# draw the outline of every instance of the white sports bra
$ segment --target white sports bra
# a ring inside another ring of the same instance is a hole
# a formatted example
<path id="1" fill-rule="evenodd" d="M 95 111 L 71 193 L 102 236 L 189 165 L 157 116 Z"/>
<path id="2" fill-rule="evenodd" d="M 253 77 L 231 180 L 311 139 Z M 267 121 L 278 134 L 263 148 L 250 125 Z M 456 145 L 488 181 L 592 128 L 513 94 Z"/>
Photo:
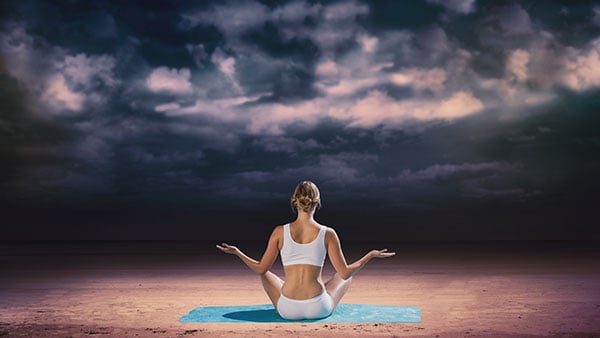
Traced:
<path id="1" fill-rule="evenodd" d="M 290 231 L 290 224 L 286 224 L 284 227 L 283 245 L 280 251 L 281 259 L 284 266 L 296 264 L 307 264 L 322 267 L 325 259 L 326 253 L 325 241 L 326 227 L 322 226 L 316 239 L 309 243 L 305 243 L 303 244 L 295 242 L 292 237 Z"/>

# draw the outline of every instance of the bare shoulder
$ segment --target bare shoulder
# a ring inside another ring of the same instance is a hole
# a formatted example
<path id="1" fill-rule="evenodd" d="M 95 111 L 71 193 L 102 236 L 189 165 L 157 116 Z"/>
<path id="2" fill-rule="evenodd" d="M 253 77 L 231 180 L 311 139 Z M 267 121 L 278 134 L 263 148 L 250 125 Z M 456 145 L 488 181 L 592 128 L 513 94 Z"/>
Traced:
<path id="1" fill-rule="evenodd" d="M 325 229 L 328 234 L 334 234 L 336 233 L 333 227 L 328 226 L 324 226 Z"/>
<path id="2" fill-rule="evenodd" d="M 274 228 L 272 232 L 272 235 L 279 235 L 283 233 L 283 227 L 285 226 L 281 225 L 279 225 L 275 227 Z"/>
<path id="3" fill-rule="evenodd" d="M 327 226 L 325 226 L 326 234 L 325 233 L 326 241 L 333 240 L 331 239 L 335 240 L 337 238 L 337 234 L 334 229 L 334 228 Z"/>
<path id="4" fill-rule="evenodd" d="M 269 242 L 272 243 L 276 243 L 278 249 L 281 250 L 281 248 L 283 244 L 283 225 L 279 225 L 274 228 L 271 235 Z"/>

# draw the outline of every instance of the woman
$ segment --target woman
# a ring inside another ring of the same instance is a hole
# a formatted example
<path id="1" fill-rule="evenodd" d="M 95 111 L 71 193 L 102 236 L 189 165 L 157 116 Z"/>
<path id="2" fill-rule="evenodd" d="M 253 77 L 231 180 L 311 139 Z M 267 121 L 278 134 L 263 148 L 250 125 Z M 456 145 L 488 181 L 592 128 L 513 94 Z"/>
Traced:
<path id="1" fill-rule="evenodd" d="M 298 213 L 294 222 L 274 228 L 261 261 L 257 261 L 247 256 L 236 247 L 225 243 L 216 246 L 223 252 L 236 255 L 254 271 L 260 275 L 263 287 L 281 318 L 292 320 L 325 318 L 330 315 L 349 288 L 352 277 L 373 258 L 386 258 L 396 254 L 386 250 L 373 250 L 352 264 L 348 265 L 342 252 L 339 239 L 334 229 L 318 224 L 314 218 L 315 209 L 320 206 L 320 194 L 316 185 L 308 180 L 298 184 L 291 199 L 292 208 Z M 329 281 L 323 283 L 321 274 L 326 252 L 337 273 Z M 269 270 L 280 252 L 285 274 L 285 282 Z"/>

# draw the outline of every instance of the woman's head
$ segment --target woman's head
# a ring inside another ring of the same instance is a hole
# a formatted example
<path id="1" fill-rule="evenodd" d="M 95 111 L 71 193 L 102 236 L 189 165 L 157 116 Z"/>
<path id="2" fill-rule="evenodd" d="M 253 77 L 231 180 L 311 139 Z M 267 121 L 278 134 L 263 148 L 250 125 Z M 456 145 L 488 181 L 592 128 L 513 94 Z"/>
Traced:
<path id="1" fill-rule="evenodd" d="M 296 187 L 294 193 L 291 198 L 291 203 L 292 207 L 295 211 L 300 210 L 306 212 L 311 212 L 315 208 L 321 205 L 320 197 L 320 193 L 317 187 L 313 182 L 307 181 L 301 181 Z"/>

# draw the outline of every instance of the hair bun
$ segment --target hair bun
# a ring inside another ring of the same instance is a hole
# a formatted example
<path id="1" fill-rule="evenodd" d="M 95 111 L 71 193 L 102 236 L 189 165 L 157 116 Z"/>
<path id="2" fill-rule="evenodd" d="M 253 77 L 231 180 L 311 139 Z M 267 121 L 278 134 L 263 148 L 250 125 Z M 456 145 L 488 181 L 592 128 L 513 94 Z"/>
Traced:
<path id="1" fill-rule="evenodd" d="M 319 191 L 317 187 L 314 183 L 307 181 L 303 181 L 297 186 L 291 199 L 291 205 L 294 210 L 301 210 L 305 212 L 309 212 L 315 208 L 316 206 L 320 206 L 320 195 Z"/>

